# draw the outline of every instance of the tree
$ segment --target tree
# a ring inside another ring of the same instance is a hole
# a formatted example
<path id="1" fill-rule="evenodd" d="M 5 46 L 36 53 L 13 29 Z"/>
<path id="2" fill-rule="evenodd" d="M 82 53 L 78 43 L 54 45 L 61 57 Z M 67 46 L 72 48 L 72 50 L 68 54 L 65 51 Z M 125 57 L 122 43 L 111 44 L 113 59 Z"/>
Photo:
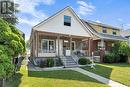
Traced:
<path id="1" fill-rule="evenodd" d="M 25 51 L 25 43 L 23 38 L 20 34 L 19 30 L 14 26 L 8 23 L 2 19 L 0 17 L 0 78 L 6 78 L 10 77 L 13 73 L 14 68 L 14 64 L 12 63 L 12 59 L 20 54 L 23 54 Z"/>

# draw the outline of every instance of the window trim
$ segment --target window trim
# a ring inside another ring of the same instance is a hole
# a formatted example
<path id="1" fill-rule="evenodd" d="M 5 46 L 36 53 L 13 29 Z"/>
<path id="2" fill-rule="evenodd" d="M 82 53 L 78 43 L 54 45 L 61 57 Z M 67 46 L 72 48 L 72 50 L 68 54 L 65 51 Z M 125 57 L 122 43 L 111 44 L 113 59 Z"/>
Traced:
<path id="1" fill-rule="evenodd" d="M 71 26 L 71 16 L 65 15 L 64 16 L 64 26 Z M 69 21 L 65 21 L 65 17 L 69 17 L 70 20 Z"/>
<path id="2" fill-rule="evenodd" d="M 103 33 L 107 33 L 107 27 L 106 29 L 106 27 L 102 27 L 102 34 Z M 106 32 L 103 32 L 105 29 Z"/>
<path id="3" fill-rule="evenodd" d="M 56 51 L 55 42 L 55 40 L 49 39 L 42 39 L 41 42 L 41 51 L 44 53 L 53 53 Z M 53 52 L 50 51 L 49 48 L 49 41 L 53 41 L 54 45 L 54 49 Z M 43 47 L 42 45 L 44 41 L 47 41 L 47 50 L 44 52 Z"/>

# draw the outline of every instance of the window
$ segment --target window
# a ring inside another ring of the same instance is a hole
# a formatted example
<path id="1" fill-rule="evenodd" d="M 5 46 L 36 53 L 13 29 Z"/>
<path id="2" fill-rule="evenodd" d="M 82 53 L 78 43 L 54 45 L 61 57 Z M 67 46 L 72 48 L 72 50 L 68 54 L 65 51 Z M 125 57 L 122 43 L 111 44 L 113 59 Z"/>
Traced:
<path id="1" fill-rule="evenodd" d="M 69 26 L 71 26 L 71 17 L 69 16 L 64 15 L 64 25 Z"/>
<path id="2" fill-rule="evenodd" d="M 116 35 L 116 31 L 113 31 L 113 35 Z"/>
<path id="3" fill-rule="evenodd" d="M 102 31 L 103 33 L 107 33 L 107 31 L 106 27 L 102 27 Z"/>
<path id="4" fill-rule="evenodd" d="M 41 42 L 41 48 L 42 52 L 48 53 L 52 53 L 55 52 L 55 41 L 53 40 L 43 39 Z"/>

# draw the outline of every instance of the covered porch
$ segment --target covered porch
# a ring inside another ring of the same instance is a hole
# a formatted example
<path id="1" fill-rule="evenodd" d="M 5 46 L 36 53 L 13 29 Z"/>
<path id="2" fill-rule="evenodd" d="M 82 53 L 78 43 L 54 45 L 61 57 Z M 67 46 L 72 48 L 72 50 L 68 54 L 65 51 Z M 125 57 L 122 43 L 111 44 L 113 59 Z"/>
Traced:
<path id="1" fill-rule="evenodd" d="M 66 56 L 70 56 L 74 53 L 78 55 L 81 54 L 79 55 L 86 56 L 90 56 L 91 52 L 90 54 L 90 39 L 91 38 L 82 36 L 70 35 L 65 34 L 53 33 L 49 32 L 35 31 L 34 34 L 34 36 L 32 40 L 32 47 L 33 45 L 32 49 L 33 57 L 51 57 Z"/>

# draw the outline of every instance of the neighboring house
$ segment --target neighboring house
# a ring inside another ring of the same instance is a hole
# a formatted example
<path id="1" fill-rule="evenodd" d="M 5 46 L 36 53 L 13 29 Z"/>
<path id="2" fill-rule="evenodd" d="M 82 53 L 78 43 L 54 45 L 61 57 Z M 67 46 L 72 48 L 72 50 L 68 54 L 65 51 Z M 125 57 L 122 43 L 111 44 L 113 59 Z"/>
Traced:
<path id="1" fill-rule="evenodd" d="M 111 51 L 112 50 L 112 46 L 114 46 L 114 42 L 115 43 L 119 41 L 126 41 L 128 40 L 120 35 L 120 30 L 122 29 L 119 29 L 119 28 L 104 24 L 91 21 L 87 21 L 83 20 L 82 21 L 86 26 L 90 26 L 88 27 L 90 28 L 92 33 L 93 33 L 93 40 L 91 40 L 91 51 L 94 51 L 92 52 L 99 50 L 100 48 L 104 48 L 106 52 L 107 51 Z"/>
<path id="2" fill-rule="evenodd" d="M 31 50 L 31 55 L 32 57 L 37 59 L 42 58 L 54 57 L 54 58 L 58 57 L 62 59 L 63 58 L 65 58 L 73 63 L 74 60 L 77 63 L 76 59 L 77 57 L 73 55 L 79 55 L 80 52 L 80 55 L 91 56 L 91 53 L 96 50 L 97 50 L 98 47 L 105 47 L 107 51 L 108 50 L 111 49 L 112 43 L 116 42 L 118 40 L 124 40 L 124 38 L 120 36 L 120 30 L 116 28 L 109 26 L 108 26 L 101 24 L 85 21 L 80 19 L 76 14 L 71 7 L 66 7 L 50 17 L 33 27 L 30 38 Z"/>
<path id="3" fill-rule="evenodd" d="M 129 46 L 130 44 L 130 29 L 125 30 L 121 31 L 121 34 L 122 36 L 127 38 L 128 40 Z"/>

